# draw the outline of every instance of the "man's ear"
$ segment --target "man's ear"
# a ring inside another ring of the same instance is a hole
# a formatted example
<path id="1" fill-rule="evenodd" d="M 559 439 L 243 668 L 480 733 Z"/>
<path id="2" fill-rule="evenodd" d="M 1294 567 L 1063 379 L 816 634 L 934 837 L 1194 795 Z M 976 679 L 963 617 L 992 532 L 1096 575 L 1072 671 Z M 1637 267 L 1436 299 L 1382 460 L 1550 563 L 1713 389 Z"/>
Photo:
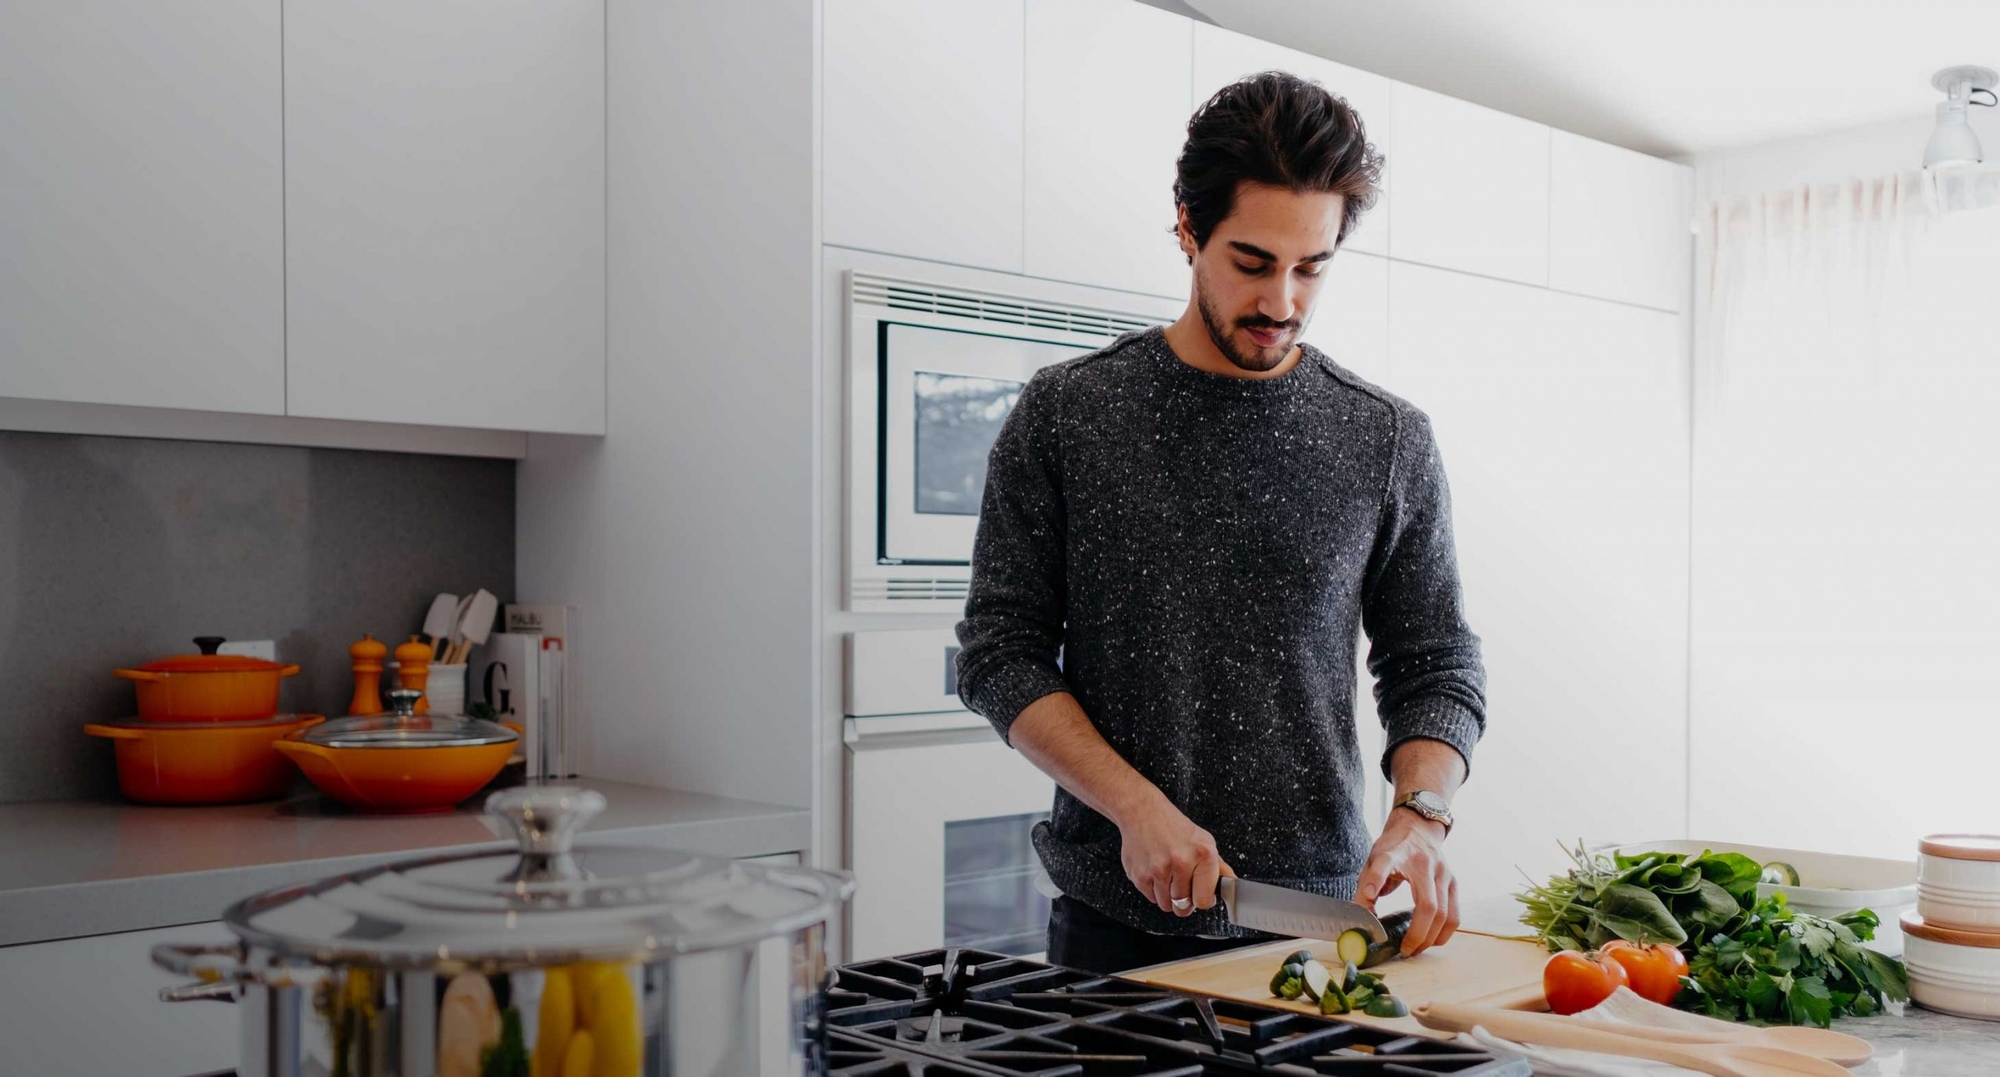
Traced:
<path id="1" fill-rule="evenodd" d="M 1198 247 L 1193 237 L 1186 207 L 1182 205 L 1177 207 L 1177 231 L 1180 246 L 1186 259 L 1191 266 Z"/>

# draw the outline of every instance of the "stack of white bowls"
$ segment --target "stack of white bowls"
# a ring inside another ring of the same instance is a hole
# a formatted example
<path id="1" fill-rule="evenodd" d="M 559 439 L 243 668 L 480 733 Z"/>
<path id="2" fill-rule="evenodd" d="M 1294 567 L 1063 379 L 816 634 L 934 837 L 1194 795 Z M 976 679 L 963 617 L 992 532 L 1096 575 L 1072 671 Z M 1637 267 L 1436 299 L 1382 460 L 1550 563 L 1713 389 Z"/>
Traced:
<path id="1" fill-rule="evenodd" d="M 1902 923 L 1912 999 L 1928 1008 L 1969 1017 L 2000 1019 L 2000 835 L 1940 834 L 1921 839 L 1917 910 L 1903 914 Z"/>

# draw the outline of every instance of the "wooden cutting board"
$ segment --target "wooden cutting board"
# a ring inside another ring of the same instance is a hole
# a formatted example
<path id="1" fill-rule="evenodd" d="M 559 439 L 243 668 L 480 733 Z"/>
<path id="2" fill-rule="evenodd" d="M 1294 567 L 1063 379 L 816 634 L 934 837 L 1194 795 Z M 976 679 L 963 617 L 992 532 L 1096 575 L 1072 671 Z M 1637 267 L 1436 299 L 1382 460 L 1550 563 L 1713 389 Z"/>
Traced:
<path id="1" fill-rule="evenodd" d="M 1549 954 L 1537 943 L 1460 931 L 1445 945 L 1411 958 L 1399 958 L 1367 970 L 1381 977 L 1392 993 L 1413 1008 L 1432 1001 L 1469 1002 L 1523 1010 L 1547 1010 L 1541 987 L 1541 972 Z M 1305 1000 L 1286 1001 L 1270 995 L 1269 983 L 1287 955 L 1300 948 L 1311 949 L 1324 960 L 1335 953 L 1334 943 L 1322 940 L 1283 940 L 1169 964 L 1153 966 L 1120 974 L 1125 978 L 1196 993 L 1318 1014 L 1317 1005 Z M 1453 1034 L 1424 1029 L 1413 1017 L 1386 1019 L 1355 1013 L 1343 1016 L 1365 1024 L 1436 1038 L 1450 1038 Z"/>

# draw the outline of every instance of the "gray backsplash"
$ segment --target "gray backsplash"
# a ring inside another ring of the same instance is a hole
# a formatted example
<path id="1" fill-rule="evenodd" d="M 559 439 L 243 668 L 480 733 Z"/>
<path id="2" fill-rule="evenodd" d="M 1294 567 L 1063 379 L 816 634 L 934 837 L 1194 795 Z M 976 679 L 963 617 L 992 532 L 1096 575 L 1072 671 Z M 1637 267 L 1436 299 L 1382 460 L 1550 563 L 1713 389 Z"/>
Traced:
<path id="1" fill-rule="evenodd" d="M 129 716 L 136 711 L 132 686 L 111 676 L 112 669 L 193 650 L 194 635 L 276 640 L 279 659 L 305 667 L 283 689 L 280 706 L 289 711 L 340 715 L 352 693 L 347 647 L 367 631 L 392 644 L 417 630 L 434 594 L 487 588 L 508 602 L 514 589 L 514 463 L 507 460 L 0 431 L 0 741 L 0 803 L 116 794 L 111 745 L 81 732 L 86 722 Z"/>

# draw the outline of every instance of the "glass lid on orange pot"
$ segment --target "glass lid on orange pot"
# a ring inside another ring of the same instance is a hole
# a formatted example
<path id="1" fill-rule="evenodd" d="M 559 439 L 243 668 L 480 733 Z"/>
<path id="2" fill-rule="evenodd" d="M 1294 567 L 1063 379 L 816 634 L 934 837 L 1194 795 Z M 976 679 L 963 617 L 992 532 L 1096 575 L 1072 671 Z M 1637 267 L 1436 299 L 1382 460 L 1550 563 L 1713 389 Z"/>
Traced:
<path id="1" fill-rule="evenodd" d="M 387 714 L 346 717 L 327 721 L 298 736 L 298 740 L 328 748 L 411 748 L 468 747 L 512 742 L 519 738 L 516 731 L 498 723 L 459 715 L 413 713 L 413 706 L 420 693 L 405 688 L 387 691 L 395 710 Z"/>
<path id="2" fill-rule="evenodd" d="M 146 672 L 169 673 L 204 672 L 258 672 L 279 671 L 289 668 L 283 664 L 247 655 L 223 655 L 217 653 L 218 647 L 226 641 L 224 637 L 204 636 L 192 640 L 202 653 L 161 658 L 133 668 Z"/>

